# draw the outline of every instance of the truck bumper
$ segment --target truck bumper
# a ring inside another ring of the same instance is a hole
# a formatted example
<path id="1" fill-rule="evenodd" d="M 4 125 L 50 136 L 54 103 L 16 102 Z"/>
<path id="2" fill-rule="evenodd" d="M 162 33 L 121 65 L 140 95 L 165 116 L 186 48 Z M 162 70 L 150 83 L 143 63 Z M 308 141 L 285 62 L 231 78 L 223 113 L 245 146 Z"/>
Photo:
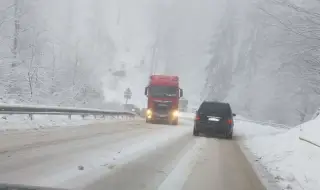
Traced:
<path id="1" fill-rule="evenodd" d="M 174 124 L 178 122 L 178 117 L 176 116 L 164 115 L 166 116 L 160 115 L 153 114 L 155 115 L 149 116 L 147 114 L 146 121 L 149 123 L 159 122 L 169 124 L 175 123 Z"/>

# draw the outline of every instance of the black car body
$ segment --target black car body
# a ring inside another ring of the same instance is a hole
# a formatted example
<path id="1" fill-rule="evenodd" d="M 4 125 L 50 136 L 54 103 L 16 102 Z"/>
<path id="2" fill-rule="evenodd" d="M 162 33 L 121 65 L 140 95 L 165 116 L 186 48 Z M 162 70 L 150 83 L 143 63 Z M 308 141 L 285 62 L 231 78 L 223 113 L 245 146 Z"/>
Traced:
<path id="1" fill-rule="evenodd" d="M 221 134 L 225 136 L 227 138 L 231 139 L 233 135 L 233 126 L 234 128 L 233 116 L 236 116 L 232 112 L 230 105 L 228 103 L 211 101 L 204 101 L 200 106 L 196 113 L 196 117 L 194 122 L 194 126 L 193 135 L 197 136 L 201 133 L 209 134 L 212 135 Z"/>

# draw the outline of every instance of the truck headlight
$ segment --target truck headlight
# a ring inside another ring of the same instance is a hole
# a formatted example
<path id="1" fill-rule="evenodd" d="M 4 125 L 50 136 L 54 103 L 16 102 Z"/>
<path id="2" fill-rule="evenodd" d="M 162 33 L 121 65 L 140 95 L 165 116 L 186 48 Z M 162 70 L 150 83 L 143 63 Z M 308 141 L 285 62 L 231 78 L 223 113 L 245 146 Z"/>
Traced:
<path id="1" fill-rule="evenodd" d="M 179 111 L 178 110 L 174 110 L 172 114 L 174 117 L 178 117 L 179 115 Z"/>
<path id="2" fill-rule="evenodd" d="M 146 113 L 148 116 L 153 114 L 152 113 L 152 112 L 149 108 L 146 112 Z"/>

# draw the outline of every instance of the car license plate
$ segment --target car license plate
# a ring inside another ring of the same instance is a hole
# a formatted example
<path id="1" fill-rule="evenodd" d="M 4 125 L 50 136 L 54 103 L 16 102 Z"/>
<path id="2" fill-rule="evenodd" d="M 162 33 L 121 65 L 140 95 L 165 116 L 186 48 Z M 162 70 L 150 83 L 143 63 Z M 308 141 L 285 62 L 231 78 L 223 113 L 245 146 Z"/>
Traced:
<path id="1" fill-rule="evenodd" d="M 219 118 L 211 117 L 207 120 L 212 121 L 219 121 L 220 119 Z"/>

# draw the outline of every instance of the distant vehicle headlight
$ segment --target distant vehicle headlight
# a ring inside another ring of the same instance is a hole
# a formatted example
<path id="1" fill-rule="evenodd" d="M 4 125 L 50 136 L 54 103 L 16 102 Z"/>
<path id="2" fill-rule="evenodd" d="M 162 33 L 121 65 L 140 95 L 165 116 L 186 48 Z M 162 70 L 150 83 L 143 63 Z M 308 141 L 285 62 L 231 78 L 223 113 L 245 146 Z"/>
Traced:
<path id="1" fill-rule="evenodd" d="M 132 109 L 132 112 L 136 111 L 134 110 L 136 109 Z"/>
<path id="2" fill-rule="evenodd" d="M 179 111 L 178 110 L 174 110 L 172 114 L 174 117 L 178 117 L 179 115 Z"/>

